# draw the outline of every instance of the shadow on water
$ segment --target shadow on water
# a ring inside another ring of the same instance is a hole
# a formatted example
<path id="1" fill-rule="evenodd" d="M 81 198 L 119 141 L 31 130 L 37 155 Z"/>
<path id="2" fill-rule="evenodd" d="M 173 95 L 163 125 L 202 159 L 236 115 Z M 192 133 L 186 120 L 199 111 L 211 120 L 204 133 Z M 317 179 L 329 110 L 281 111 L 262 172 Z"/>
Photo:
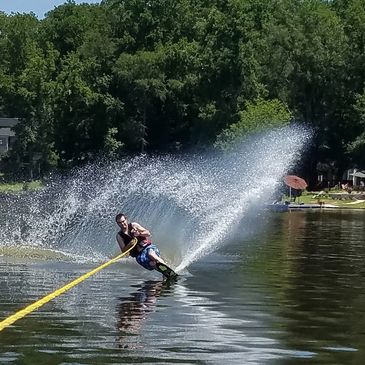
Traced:
<path id="1" fill-rule="evenodd" d="M 117 306 L 117 318 L 118 348 L 124 348 L 134 349 L 138 348 L 138 337 L 143 329 L 144 324 L 151 313 L 155 311 L 158 298 L 162 295 L 171 295 L 175 283 L 163 281 L 148 281 L 137 285 L 132 285 L 133 289 L 139 288 L 127 297 L 121 297 Z"/>

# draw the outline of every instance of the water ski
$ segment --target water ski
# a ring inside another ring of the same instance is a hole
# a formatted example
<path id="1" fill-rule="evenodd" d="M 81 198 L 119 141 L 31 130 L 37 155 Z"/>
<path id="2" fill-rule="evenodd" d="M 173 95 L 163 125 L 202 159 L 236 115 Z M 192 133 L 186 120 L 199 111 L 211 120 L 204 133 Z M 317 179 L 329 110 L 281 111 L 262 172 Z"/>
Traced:
<path id="1" fill-rule="evenodd" d="M 161 263 L 157 263 L 156 266 L 156 270 L 163 274 L 166 278 L 167 280 L 176 279 L 178 278 L 178 274 L 175 273 L 171 268 L 166 265 Z"/>

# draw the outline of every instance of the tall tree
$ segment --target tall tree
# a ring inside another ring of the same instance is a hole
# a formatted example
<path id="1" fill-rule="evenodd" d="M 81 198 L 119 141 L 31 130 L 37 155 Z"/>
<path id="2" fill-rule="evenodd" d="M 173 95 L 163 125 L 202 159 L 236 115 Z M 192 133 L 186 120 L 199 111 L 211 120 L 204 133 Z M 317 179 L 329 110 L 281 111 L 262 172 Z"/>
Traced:
<path id="1" fill-rule="evenodd" d="M 239 113 L 240 118 L 239 122 L 232 124 L 219 135 L 215 143 L 215 147 L 224 150 L 228 150 L 234 148 L 237 143 L 241 142 L 250 135 L 263 132 L 268 129 L 281 127 L 289 124 L 292 118 L 292 114 L 288 111 L 287 106 L 278 100 L 279 99 L 269 100 L 258 99 L 254 102 L 247 102 L 246 108 Z"/>
<path id="2" fill-rule="evenodd" d="M 342 132 L 343 119 L 341 113 L 346 103 L 346 91 L 344 87 L 344 81 L 347 76 L 344 68 L 346 59 L 347 41 L 342 22 L 338 15 L 324 1 L 316 0 L 294 1 L 284 0 L 279 2 L 271 17 L 265 25 L 268 52 L 262 53 L 265 64 L 265 81 L 269 95 L 276 95 L 288 103 L 296 118 L 309 125 L 315 132 L 313 147 L 307 173 L 312 176 L 312 185 L 316 183 L 316 177 L 314 173 L 318 161 L 338 164 L 340 171 L 346 163 L 346 137 Z"/>

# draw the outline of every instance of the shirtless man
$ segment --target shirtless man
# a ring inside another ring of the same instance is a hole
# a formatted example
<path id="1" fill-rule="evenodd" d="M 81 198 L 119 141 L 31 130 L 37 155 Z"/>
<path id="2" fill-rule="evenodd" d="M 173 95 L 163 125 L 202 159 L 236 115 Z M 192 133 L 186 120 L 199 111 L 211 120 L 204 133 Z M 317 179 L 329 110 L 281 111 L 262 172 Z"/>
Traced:
<path id="1" fill-rule="evenodd" d="M 130 248 L 137 238 L 137 243 L 134 248 L 130 252 L 130 256 L 134 257 L 139 264 L 148 270 L 152 270 L 156 269 L 156 264 L 159 263 L 166 265 L 160 256 L 159 250 L 150 240 L 151 235 L 149 231 L 136 222 L 129 223 L 126 215 L 120 212 L 116 217 L 116 222 L 121 230 L 117 233 L 116 238 L 122 252 L 124 252 Z"/>

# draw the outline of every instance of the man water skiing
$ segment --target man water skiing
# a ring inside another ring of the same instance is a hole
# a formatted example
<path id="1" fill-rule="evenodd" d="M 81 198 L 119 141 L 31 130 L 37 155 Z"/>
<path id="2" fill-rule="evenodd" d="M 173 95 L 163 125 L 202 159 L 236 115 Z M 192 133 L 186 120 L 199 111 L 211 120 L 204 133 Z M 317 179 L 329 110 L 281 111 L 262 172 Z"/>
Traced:
<path id="1" fill-rule="evenodd" d="M 155 270 L 159 271 L 167 277 L 176 277 L 177 275 L 171 270 L 160 256 L 159 250 L 150 240 L 151 235 L 149 231 L 138 223 L 134 222 L 129 223 L 126 215 L 120 212 L 116 217 L 116 222 L 120 228 L 120 230 L 116 236 L 117 241 L 122 252 L 124 252 L 130 248 L 135 242 L 135 238 L 138 242 L 130 252 L 130 256 L 134 257 L 139 264 L 148 270 Z"/>

